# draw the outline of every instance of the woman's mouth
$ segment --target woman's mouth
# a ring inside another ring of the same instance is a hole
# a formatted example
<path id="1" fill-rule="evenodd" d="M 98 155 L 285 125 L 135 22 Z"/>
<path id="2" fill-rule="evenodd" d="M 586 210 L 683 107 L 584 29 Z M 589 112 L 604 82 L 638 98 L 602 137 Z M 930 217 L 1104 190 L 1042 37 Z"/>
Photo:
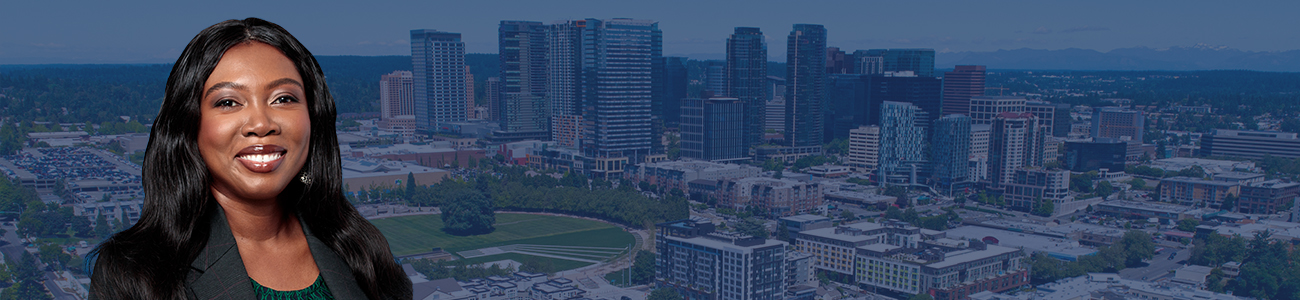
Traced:
<path id="1" fill-rule="evenodd" d="M 249 170 L 258 173 L 268 173 L 276 170 L 282 161 L 284 154 L 288 151 L 284 148 L 277 145 L 255 145 L 244 148 L 234 157 Z"/>

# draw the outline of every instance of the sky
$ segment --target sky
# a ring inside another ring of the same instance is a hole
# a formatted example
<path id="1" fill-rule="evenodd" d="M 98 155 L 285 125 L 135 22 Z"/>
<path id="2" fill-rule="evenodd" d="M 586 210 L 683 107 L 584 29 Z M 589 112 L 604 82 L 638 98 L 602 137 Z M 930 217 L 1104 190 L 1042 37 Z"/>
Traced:
<path id="1" fill-rule="evenodd" d="M 234 1 L 212 2 L 184 1 L 35 1 L 7 0 L 0 4 L 0 64 L 109 63 L 173 63 L 188 41 L 203 28 L 227 19 L 259 17 L 284 26 L 317 55 L 409 55 L 410 29 L 432 29 L 460 33 L 469 53 L 497 53 L 497 24 L 502 20 L 552 21 L 591 18 L 628 18 L 656 20 L 663 32 L 664 55 L 711 59 L 724 58 L 726 39 L 737 26 L 758 27 L 765 33 L 771 60 L 784 62 L 786 37 L 795 23 L 823 24 L 828 30 L 828 45 L 846 50 L 881 48 L 933 48 L 940 53 L 1025 48 L 1050 50 L 1076 48 L 1104 51 L 1127 47 L 1222 46 L 1247 51 L 1282 51 L 1300 49 L 1300 17 L 1300 1 L 872 1 L 704 1 L 570 1 L 566 0 L 544 1 Z"/>

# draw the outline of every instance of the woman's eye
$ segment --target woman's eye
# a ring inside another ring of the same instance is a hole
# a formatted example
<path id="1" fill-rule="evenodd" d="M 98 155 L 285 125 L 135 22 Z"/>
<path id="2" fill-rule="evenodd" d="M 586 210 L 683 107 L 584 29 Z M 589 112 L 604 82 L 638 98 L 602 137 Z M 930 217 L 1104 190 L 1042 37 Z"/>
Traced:
<path id="1" fill-rule="evenodd" d="M 273 103 L 290 103 L 297 102 L 299 101 L 295 98 L 290 96 L 280 96 L 273 101 Z"/>
<path id="2" fill-rule="evenodd" d="M 218 101 L 217 101 L 214 106 L 219 107 L 227 107 L 236 106 L 238 103 L 233 100 L 229 99 L 223 99 Z"/>

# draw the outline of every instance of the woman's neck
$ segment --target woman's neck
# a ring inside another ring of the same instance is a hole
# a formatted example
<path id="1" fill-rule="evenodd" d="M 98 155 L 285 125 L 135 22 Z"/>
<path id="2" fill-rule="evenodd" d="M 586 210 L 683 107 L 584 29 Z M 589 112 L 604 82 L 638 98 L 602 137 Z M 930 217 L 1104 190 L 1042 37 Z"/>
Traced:
<path id="1" fill-rule="evenodd" d="M 257 243 L 272 242 L 283 238 L 294 237 L 300 235 L 301 229 L 295 216 L 286 213 L 277 201 L 245 201 L 214 195 L 218 203 L 224 210 L 233 235 L 238 240 Z"/>

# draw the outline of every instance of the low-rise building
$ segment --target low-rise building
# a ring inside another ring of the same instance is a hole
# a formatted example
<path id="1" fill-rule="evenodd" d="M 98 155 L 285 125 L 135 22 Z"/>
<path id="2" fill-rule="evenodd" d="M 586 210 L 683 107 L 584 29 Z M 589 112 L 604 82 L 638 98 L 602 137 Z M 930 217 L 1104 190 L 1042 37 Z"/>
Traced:
<path id="1" fill-rule="evenodd" d="M 1020 262 L 1026 257 L 1020 249 L 987 244 L 973 240 L 966 248 L 947 251 L 937 248 L 908 248 L 886 244 L 874 244 L 856 248 L 857 270 L 856 282 L 869 287 L 911 294 L 929 294 L 939 300 L 955 300 L 964 299 L 971 294 L 984 291 L 999 292 L 1016 289 L 1029 284 L 1028 264 Z"/>
<path id="2" fill-rule="evenodd" d="M 1241 193 L 1236 208 L 1237 212 L 1256 214 L 1273 214 L 1285 210 L 1295 204 L 1297 197 L 1300 196 L 1300 183 L 1290 182 L 1275 179 L 1266 181 L 1257 182 L 1246 184 L 1241 186 Z"/>
<path id="3" fill-rule="evenodd" d="M 1160 201 L 1185 205 L 1200 207 L 1220 208 L 1225 198 L 1240 194 L 1239 186 L 1236 182 L 1215 181 L 1179 176 L 1162 179 L 1160 185 Z"/>
<path id="4" fill-rule="evenodd" d="M 441 169 L 417 165 L 405 162 L 370 158 L 342 157 L 342 174 L 347 193 L 357 192 L 364 188 L 375 186 L 387 186 L 404 187 L 409 176 L 413 175 L 416 183 L 425 185 L 438 183 L 450 173 Z"/>
<path id="5" fill-rule="evenodd" d="M 1144 202 L 1120 200 L 1103 202 L 1097 205 L 1095 209 L 1100 213 L 1124 217 L 1151 218 L 1158 218 L 1167 222 L 1171 222 L 1188 218 L 1193 218 L 1197 219 L 1201 218 L 1201 211 L 1191 207 L 1182 205 L 1164 203 Z"/>
<path id="6" fill-rule="evenodd" d="M 809 214 L 802 214 L 793 216 L 779 218 L 780 225 L 786 227 L 789 232 L 794 233 L 809 230 L 827 228 L 832 227 L 832 221 L 830 218 L 822 216 Z"/>
<path id="7" fill-rule="evenodd" d="M 625 176 L 634 182 L 645 182 L 656 185 L 665 190 L 678 189 L 684 192 L 689 190 L 688 183 L 694 180 L 715 180 L 737 178 L 756 177 L 762 172 L 761 168 L 748 165 L 715 163 L 715 162 L 691 160 L 683 160 L 679 161 L 669 161 L 653 163 L 644 163 L 628 166 Z"/>
<path id="8" fill-rule="evenodd" d="M 1073 200 L 1069 194 L 1070 172 L 1065 170 L 1049 170 L 1041 168 L 1026 168 L 1015 171 L 1011 182 L 1004 184 L 1004 195 L 1009 206 L 1017 210 L 1030 211 L 1039 205 L 1039 200 L 1050 201 L 1061 203 Z"/>
<path id="9" fill-rule="evenodd" d="M 1022 249 L 1029 253 L 1042 253 L 1051 257 L 1067 261 L 1077 261 L 1079 257 L 1095 254 L 1096 250 L 1082 246 L 1078 241 L 1067 238 L 997 229 L 980 226 L 962 226 L 944 231 L 948 238 L 953 239 L 980 241 L 989 244 Z"/>
<path id="10" fill-rule="evenodd" d="M 720 179 L 714 197 L 720 206 L 741 210 L 750 207 L 756 207 L 775 216 L 790 216 L 812 212 L 824 202 L 821 184 L 814 182 L 799 181 L 788 179 L 778 179 L 763 177 Z"/>
<path id="11" fill-rule="evenodd" d="M 892 221 L 882 223 L 862 222 L 842 225 L 835 227 L 802 231 L 795 239 L 795 250 L 802 252 L 812 254 L 814 258 L 814 267 L 820 270 L 837 273 L 843 276 L 850 277 L 855 276 L 855 255 L 858 247 L 877 244 L 884 244 L 902 247 L 916 248 L 922 239 L 921 234 L 921 229 L 903 222 Z"/>

